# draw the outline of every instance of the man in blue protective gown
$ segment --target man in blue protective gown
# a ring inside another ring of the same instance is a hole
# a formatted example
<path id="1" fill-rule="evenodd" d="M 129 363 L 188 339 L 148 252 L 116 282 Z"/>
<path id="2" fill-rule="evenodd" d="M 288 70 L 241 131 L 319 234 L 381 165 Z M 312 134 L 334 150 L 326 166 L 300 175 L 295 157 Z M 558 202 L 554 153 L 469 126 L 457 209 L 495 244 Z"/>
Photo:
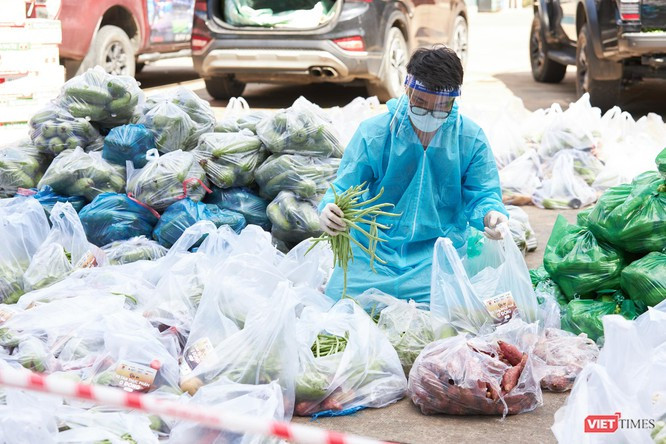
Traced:
<path id="1" fill-rule="evenodd" d="M 383 187 L 384 192 L 379 201 L 394 204 L 393 212 L 402 214 L 397 218 L 379 216 L 376 221 L 391 227 L 379 234 L 384 241 L 377 245 L 376 255 L 386 261 L 386 265 L 374 263 L 375 273 L 371 269 L 368 255 L 352 243 L 354 259 L 348 270 L 347 296 L 355 297 L 373 287 L 396 297 L 429 303 L 432 262 L 435 241 L 440 237 L 449 237 L 457 249 L 465 245 L 468 225 L 485 232 L 487 237 L 497 239 L 502 238 L 497 225 L 507 221 L 508 215 L 503 205 L 497 167 L 486 137 L 479 125 L 459 114 L 456 99 L 460 94 L 464 70 L 457 55 L 446 46 L 430 49 L 418 49 L 408 63 L 404 96 L 387 102 L 388 112 L 362 122 L 346 149 L 333 185 L 338 193 L 363 183 L 368 185 L 368 193 L 364 200 L 376 196 Z M 334 236 L 345 229 L 341 211 L 333 202 L 333 193 L 329 189 L 319 206 L 322 229 Z M 325 292 L 334 299 L 342 297 L 343 271 L 336 266 Z M 350 235 L 367 247 L 368 240 L 354 229 Z"/>

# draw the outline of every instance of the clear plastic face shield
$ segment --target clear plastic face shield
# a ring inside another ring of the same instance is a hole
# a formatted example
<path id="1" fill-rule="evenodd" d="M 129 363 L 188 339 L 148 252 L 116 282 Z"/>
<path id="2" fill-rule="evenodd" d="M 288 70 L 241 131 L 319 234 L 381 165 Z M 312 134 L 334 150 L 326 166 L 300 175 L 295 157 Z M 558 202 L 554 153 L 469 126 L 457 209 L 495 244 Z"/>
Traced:
<path id="1" fill-rule="evenodd" d="M 411 125 L 416 132 L 429 133 L 436 131 L 442 126 L 449 116 L 454 105 L 455 99 L 460 96 L 460 89 L 450 90 L 431 90 L 417 80 L 411 75 L 407 75 L 405 82 L 405 95 L 401 96 L 398 105 L 398 110 L 406 110 L 406 112 L 397 112 L 392 123 L 400 125 L 400 128 L 405 128 L 406 125 Z M 401 120 L 396 123 L 396 119 Z"/>

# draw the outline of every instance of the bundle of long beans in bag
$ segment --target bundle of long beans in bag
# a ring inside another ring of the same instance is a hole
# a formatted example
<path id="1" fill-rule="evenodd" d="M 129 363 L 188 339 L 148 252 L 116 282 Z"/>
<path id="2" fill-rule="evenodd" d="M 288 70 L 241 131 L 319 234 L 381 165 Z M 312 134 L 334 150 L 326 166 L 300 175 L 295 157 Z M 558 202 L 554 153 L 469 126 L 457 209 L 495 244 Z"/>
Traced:
<path id="1" fill-rule="evenodd" d="M 334 266 L 340 266 L 343 271 L 343 298 L 346 294 L 348 265 L 354 258 L 351 246 L 352 242 L 370 256 L 370 267 L 374 272 L 374 261 L 383 264 L 387 263 L 375 254 L 378 242 L 386 242 L 379 237 L 379 229 L 386 230 L 389 226 L 376 222 L 377 216 L 397 217 L 401 215 L 382 210 L 395 205 L 388 203 L 374 203 L 383 195 L 383 187 L 376 196 L 364 201 L 360 200 L 363 195 L 369 191 L 365 183 L 348 189 L 339 195 L 333 186 L 334 202 L 344 214 L 343 220 L 346 225 L 346 230 L 335 236 L 324 233 L 320 237 L 313 239 L 313 243 L 308 252 L 319 242 L 329 242 L 334 255 Z M 350 234 L 352 228 L 368 238 L 368 248 L 363 245 Z M 365 230 L 361 225 L 369 225 L 369 230 Z"/>

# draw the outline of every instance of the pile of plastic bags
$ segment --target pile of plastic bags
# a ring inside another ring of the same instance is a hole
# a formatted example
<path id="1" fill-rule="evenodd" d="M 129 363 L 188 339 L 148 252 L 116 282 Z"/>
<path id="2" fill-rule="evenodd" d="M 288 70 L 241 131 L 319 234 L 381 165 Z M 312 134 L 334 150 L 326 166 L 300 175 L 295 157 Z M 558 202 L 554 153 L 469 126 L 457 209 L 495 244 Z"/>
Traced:
<path id="1" fill-rule="evenodd" d="M 545 291 L 553 295 L 561 290 L 564 298 L 557 298 L 562 306 L 562 328 L 577 334 L 584 333 L 594 340 L 603 338 L 603 327 L 601 317 L 608 314 L 620 314 L 629 319 L 634 319 L 648 308 L 661 303 L 666 297 L 666 216 L 666 176 L 662 171 L 666 156 L 665 149 L 656 158 L 657 171 L 649 171 L 638 176 L 630 183 L 610 188 L 588 212 L 579 214 L 578 225 L 568 223 L 563 216 L 559 216 L 547 245 L 544 257 L 545 275 L 540 280 L 552 279 L 553 284 Z"/>
<path id="2" fill-rule="evenodd" d="M 653 159 L 664 146 L 666 138 L 666 126 L 658 114 L 650 114 L 636 121 L 626 112 L 616 106 L 602 115 L 600 109 L 590 106 L 589 96 L 585 95 L 564 110 L 556 103 L 548 109 L 540 109 L 534 112 L 527 111 L 518 98 L 497 109 L 468 109 L 463 106 L 463 112 L 476 120 L 486 132 L 498 166 L 505 203 L 516 205 L 533 205 L 548 209 L 577 209 L 593 204 L 599 193 L 618 185 L 632 181 L 636 176 L 652 167 Z"/>

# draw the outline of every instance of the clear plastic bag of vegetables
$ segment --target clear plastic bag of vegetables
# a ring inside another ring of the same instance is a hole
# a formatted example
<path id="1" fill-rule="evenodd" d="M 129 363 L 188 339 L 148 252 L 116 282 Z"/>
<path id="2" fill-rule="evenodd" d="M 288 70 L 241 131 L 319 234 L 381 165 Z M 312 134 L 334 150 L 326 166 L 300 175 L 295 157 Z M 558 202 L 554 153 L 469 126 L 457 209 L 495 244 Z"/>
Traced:
<path id="1" fill-rule="evenodd" d="M 131 444 L 135 443 L 158 444 L 158 438 L 151 429 L 151 420 L 147 416 L 134 413 L 115 411 L 109 408 L 100 408 L 82 409 L 68 406 L 60 409 L 56 415 L 63 430 L 57 434 L 58 443 L 81 443 L 85 442 L 111 444 Z"/>
<path id="2" fill-rule="evenodd" d="M 98 143 L 100 135 L 97 129 L 86 119 L 82 117 L 74 117 L 64 109 L 51 104 L 34 115 L 30 120 L 30 136 L 36 148 L 42 153 L 55 156 L 68 149 L 72 150 L 78 147 L 85 149 Z"/>
<path id="3" fill-rule="evenodd" d="M 58 433 L 58 423 L 55 415 L 57 410 L 62 404 L 62 399 L 58 397 L 13 389 L 5 389 L 3 395 L 3 401 L 0 407 L 0 442 L 8 444 L 36 443 L 47 444 L 57 444 L 56 437 Z M 3 362 L 2 367 L 8 365 Z"/>
<path id="4" fill-rule="evenodd" d="M 150 236 L 159 219 L 159 214 L 148 206 L 124 194 L 104 193 L 97 196 L 92 202 L 82 209 L 79 215 L 80 219 L 89 241 L 98 246 L 102 247 L 115 241 L 126 240 L 136 236 Z"/>
<path id="5" fill-rule="evenodd" d="M 638 176 L 632 183 L 632 189 L 628 197 L 621 202 L 619 198 L 613 202 L 618 204 L 614 208 L 610 205 L 603 209 L 595 210 L 590 216 L 590 221 L 597 226 L 591 228 L 603 239 L 628 252 L 644 254 L 654 251 L 662 251 L 666 238 L 666 182 L 656 171 Z M 626 187 L 618 187 L 626 191 Z"/>
<path id="6" fill-rule="evenodd" d="M 397 354 L 386 337 L 382 334 L 364 310 L 351 299 L 338 301 L 327 313 L 311 308 L 304 308 L 297 325 L 299 351 L 299 370 L 296 380 L 296 399 L 295 414 L 301 416 L 330 413 L 338 415 L 352 413 L 363 408 L 381 408 L 402 399 L 406 389 L 406 380 Z"/>
<path id="7" fill-rule="evenodd" d="M 153 238 L 166 248 L 170 248 L 178 239 L 186 229 L 198 222 L 204 220 L 208 220 L 214 223 L 216 227 L 227 225 L 235 231 L 240 232 L 246 225 L 246 221 L 242 214 L 229 210 L 225 210 L 221 209 L 215 205 L 196 202 L 191 199 L 185 198 L 174 203 L 168 207 L 155 227 L 153 233 Z"/>
<path id="8" fill-rule="evenodd" d="M 280 385 L 274 382 L 260 385 L 239 384 L 222 379 L 216 382 L 201 388 L 191 399 L 191 403 L 196 406 L 214 406 L 218 409 L 244 415 L 250 416 L 259 420 L 272 421 L 270 420 L 282 421 L 290 418 L 290 414 L 285 415 L 285 408 Z M 209 429 L 186 421 L 179 421 L 172 430 L 168 442 L 170 444 L 182 444 L 207 442 L 214 443 L 253 444 L 277 444 L 282 441 L 277 438 L 270 438 L 261 436 L 239 434 L 227 431 Z"/>
<path id="9" fill-rule="evenodd" d="M 572 149 L 582 150 L 596 146 L 600 135 L 601 121 L 601 113 L 599 109 L 591 106 L 588 94 L 584 94 L 577 102 L 571 104 L 566 111 L 555 114 L 549 122 L 543 132 L 540 143 L 539 153 L 542 158 L 554 157 L 560 151 Z"/>
<path id="10" fill-rule="evenodd" d="M 532 202 L 532 196 L 541 183 L 543 176 L 541 161 L 538 155 L 534 149 L 528 149 L 527 151 L 499 171 L 503 200 L 506 204 L 517 205 L 530 205 Z"/>
<path id="11" fill-rule="evenodd" d="M 46 214 L 47 218 L 49 217 L 54 206 L 57 202 L 66 203 L 70 203 L 78 213 L 87 203 L 86 197 L 80 196 L 67 196 L 56 194 L 50 186 L 46 185 L 40 189 L 35 188 L 27 189 L 19 189 L 17 195 L 33 197 L 35 199 L 41 204 Z"/>
<path id="12" fill-rule="evenodd" d="M 144 125 L 136 124 L 128 124 L 113 128 L 105 138 L 103 147 L 102 156 L 107 161 L 118 165 L 125 166 L 127 161 L 132 161 L 134 168 L 142 168 L 147 163 L 146 156 L 147 151 L 155 148 L 154 135 Z"/>
<path id="13" fill-rule="evenodd" d="M 569 300 L 577 296 L 588 297 L 601 290 L 614 290 L 620 288 L 620 276 L 622 269 L 625 265 L 623 254 L 615 248 L 597 240 L 593 233 L 588 229 L 569 224 L 561 214 L 557 219 L 545 250 L 544 259 L 544 267 L 554 281 L 559 285 Z"/>
<path id="14" fill-rule="evenodd" d="M 527 213 L 519 207 L 507 204 L 506 209 L 509 213 L 510 218 L 508 223 L 509 229 L 516 244 L 523 254 L 536 250 L 538 243 L 536 235 L 532 227 L 531 227 Z"/>
<path id="15" fill-rule="evenodd" d="M 318 158 L 299 155 L 272 155 L 255 171 L 255 177 L 263 195 L 268 198 L 273 199 L 282 191 L 290 191 L 302 198 L 311 198 L 325 193 L 336 176 L 340 161 L 334 158 Z"/>
<path id="16" fill-rule="evenodd" d="M 535 370 L 543 389 L 555 392 L 563 392 L 571 390 L 577 377 L 585 366 L 596 361 L 599 355 L 599 349 L 594 341 L 589 338 L 584 334 L 577 335 L 555 328 L 546 328 L 534 348 Z"/>
<path id="17" fill-rule="evenodd" d="M 237 133 L 211 133 L 202 135 L 197 146 L 192 152 L 212 183 L 221 188 L 226 188 L 250 185 L 254 180 L 254 170 L 265 157 L 265 153 L 260 139 L 247 129 Z"/>
<path id="18" fill-rule="evenodd" d="M 266 230 L 270 230 L 271 224 L 266 213 L 269 202 L 259 196 L 247 188 L 242 187 L 238 188 L 232 188 L 226 189 L 212 188 L 212 192 L 204 199 L 205 203 L 217 205 L 220 208 L 235 211 L 243 215 L 249 225 L 257 225 Z"/>
<path id="19" fill-rule="evenodd" d="M 195 201 L 201 201 L 206 192 L 210 192 L 204 171 L 196 160 L 192 153 L 179 150 L 161 156 L 154 152 L 148 153 L 148 163 L 140 170 L 128 170 L 128 180 L 127 191 L 140 201 L 160 212 L 186 196 Z"/>
<path id="20" fill-rule="evenodd" d="M 137 236 L 126 240 L 116 241 L 104 246 L 102 249 L 105 253 L 108 261 L 110 265 L 119 265 L 131 263 L 141 260 L 155 260 L 165 256 L 168 250 L 153 240 L 142 236 Z"/>
<path id="21" fill-rule="evenodd" d="M 179 150 L 189 151 L 195 148 L 201 135 L 206 133 L 213 132 L 215 124 L 215 116 L 209 104 L 200 98 L 193 92 L 180 86 L 177 90 L 148 98 L 143 113 L 135 118 L 133 123 L 143 124 L 147 128 L 153 132 L 157 149 L 162 153 L 168 153 Z"/>
<path id="22" fill-rule="evenodd" d="M 112 75 L 105 72 L 102 67 L 97 66 L 76 77 L 72 78 L 63 85 L 60 96 L 54 100 L 57 105 L 68 110 L 71 115 L 78 118 L 84 118 L 107 127 L 111 127 L 128 123 L 133 115 L 136 108 L 144 102 L 144 95 L 134 77 Z"/>
<path id="23" fill-rule="evenodd" d="M 235 133 L 241 131 L 238 121 L 240 118 L 250 111 L 249 103 L 242 97 L 231 97 L 229 100 L 225 109 L 222 120 L 217 121 L 215 125 L 214 131 L 218 133 Z"/>
<path id="24" fill-rule="evenodd" d="M 298 154 L 306 156 L 342 158 L 343 149 L 340 144 L 338 135 L 331 122 L 327 120 L 322 110 L 301 96 L 290 108 L 278 111 L 269 118 L 261 121 L 256 128 L 257 134 L 269 150 L 275 154 Z"/>
<path id="25" fill-rule="evenodd" d="M 666 249 L 664 253 L 658 252 L 653 252 L 634 262 L 622 270 L 621 279 L 621 286 L 625 293 L 633 300 L 642 302 L 648 306 L 656 306 L 666 298 Z"/>
<path id="26" fill-rule="evenodd" d="M 415 362 L 409 375 L 408 392 L 413 402 L 424 414 L 477 415 L 512 415 L 531 411 L 542 404 L 542 394 L 537 376 L 534 369 L 533 349 L 537 338 L 537 324 L 512 323 L 501 326 L 494 334 L 473 337 L 461 335 L 436 341 L 426 346 Z"/>
<path id="27" fill-rule="evenodd" d="M 48 159 L 40 153 L 28 139 L 14 142 L 0 146 L 0 198 L 7 197 L 13 197 L 17 192 L 19 188 L 31 188 L 35 187 L 46 169 Z"/>
<path id="28" fill-rule="evenodd" d="M 397 353 L 405 373 L 407 376 L 414 362 L 425 346 L 436 340 L 456 335 L 455 330 L 442 320 L 433 315 L 426 304 L 421 304 L 396 298 L 375 289 L 370 289 L 359 296 L 357 300 L 376 322 L 379 329 L 387 337 Z"/>
<path id="29" fill-rule="evenodd" d="M 517 316 L 528 323 L 538 321 L 539 312 L 528 269 L 522 254 L 513 241 L 507 225 L 503 224 L 499 227 L 503 234 L 503 239 L 498 241 L 488 240 L 468 247 L 465 255 L 461 256 L 448 238 L 441 238 L 436 242 L 433 263 L 430 309 L 436 315 L 441 317 L 459 332 L 477 333 L 484 325 L 501 324 Z"/>
<path id="30" fill-rule="evenodd" d="M 202 386 L 224 377 L 234 382 L 245 384 L 268 384 L 275 381 L 281 385 L 286 412 L 292 413 L 294 397 L 294 382 L 298 369 L 297 345 L 294 340 L 296 319 L 294 310 L 295 306 L 288 284 L 284 283 L 278 286 L 269 301 L 254 307 L 246 321 L 243 329 L 233 334 L 214 346 L 214 353 L 209 354 L 193 371 L 181 380 L 181 389 L 193 394 Z"/>
<path id="31" fill-rule="evenodd" d="M 576 171 L 575 163 L 576 155 L 573 150 L 565 150 L 557 153 L 553 158 L 551 166 L 546 174 L 546 178 L 542 183 L 540 187 L 536 189 L 533 195 L 533 202 L 537 207 L 549 209 L 576 209 L 584 207 L 595 202 L 597 198 L 597 194 Z"/>
<path id="32" fill-rule="evenodd" d="M 16 198 L 0 200 L 0 238 L 4 244 L 0 250 L 0 302 L 7 304 L 15 303 L 24 292 L 23 274 L 29 266 L 33 256 L 47 237 L 49 232 L 49 224 L 42 208 L 38 201 L 29 197 L 16 197 Z"/>
<path id="33" fill-rule="evenodd" d="M 75 149 L 63 151 L 51 164 L 39 182 L 38 188 L 50 185 L 55 192 L 71 196 L 83 196 L 91 202 L 98 195 L 105 192 L 122 193 L 125 189 L 125 167 L 111 164 L 104 160 L 99 152 L 86 153 L 80 148 Z"/>
<path id="34" fill-rule="evenodd" d="M 35 253 L 23 277 L 26 289 L 34 290 L 46 287 L 65 278 L 76 269 L 102 266 L 106 264 L 106 259 L 102 250 L 96 247 L 87 240 L 86 234 L 79 218 L 71 204 L 56 203 L 50 217 L 52 227 L 46 238 Z"/>
<path id="35" fill-rule="evenodd" d="M 92 367 L 92 373 L 89 382 L 99 385 L 103 385 L 121 388 L 130 392 L 141 392 L 146 393 L 160 389 L 178 394 L 179 371 L 177 357 L 177 344 L 173 341 L 162 340 L 155 333 L 157 332 L 144 317 L 137 313 L 122 311 L 106 316 L 103 321 L 106 329 L 104 339 L 105 353 L 98 357 Z"/>
<path id="36" fill-rule="evenodd" d="M 620 291 L 603 296 L 597 300 L 585 299 L 574 299 L 569 302 L 563 312 L 562 319 L 562 329 L 568 331 L 577 335 L 583 333 L 587 335 L 591 340 L 596 341 L 603 337 L 604 330 L 602 320 L 604 315 L 619 314 L 630 320 L 634 319 L 645 311 L 645 306 L 641 304 L 637 304 L 633 301 L 624 297 Z"/>
<path id="37" fill-rule="evenodd" d="M 317 236 L 321 234 L 321 229 L 319 223 L 319 216 L 317 210 L 317 203 L 313 200 L 301 199 L 293 193 L 289 191 L 283 191 L 267 206 L 267 214 L 273 226 L 272 232 L 275 237 L 283 241 L 293 243 L 298 243 L 308 238 Z"/>

